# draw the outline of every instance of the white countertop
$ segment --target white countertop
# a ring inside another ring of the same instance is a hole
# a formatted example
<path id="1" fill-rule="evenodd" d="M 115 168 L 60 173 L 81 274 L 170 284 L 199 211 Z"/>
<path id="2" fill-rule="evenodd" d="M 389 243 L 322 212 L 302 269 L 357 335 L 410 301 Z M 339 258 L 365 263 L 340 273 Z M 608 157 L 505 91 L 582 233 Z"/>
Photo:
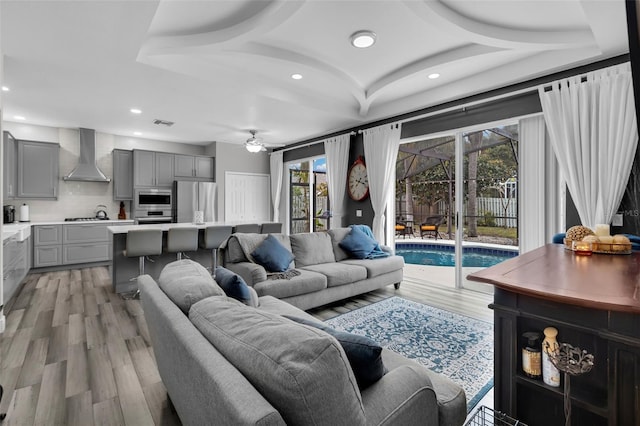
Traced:
<path id="1" fill-rule="evenodd" d="M 58 225 L 62 224 L 67 225 L 108 224 L 112 225 L 121 224 L 133 224 L 135 220 L 103 220 L 81 221 L 70 221 L 59 220 L 55 221 L 22 222 L 19 222 L 2 225 L 2 240 L 4 241 L 13 237 L 20 242 L 30 236 L 31 232 L 31 225 Z"/>
<path id="2" fill-rule="evenodd" d="M 4 224 L 2 230 L 2 238 L 3 242 L 8 239 L 13 238 L 18 241 L 22 241 L 30 236 L 31 233 L 30 224 L 26 223 L 16 223 L 14 224 Z"/>
<path id="3" fill-rule="evenodd" d="M 248 223 L 246 222 L 205 222 L 201 224 L 185 223 L 172 223 L 156 224 L 134 225 L 112 226 L 108 227 L 108 230 L 115 234 L 127 233 L 132 230 L 149 229 L 160 229 L 164 231 L 167 231 L 172 228 L 189 227 L 194 227 L 199 229 L 203 229 L 212 226 L 232 226 L 243 223 Z"/>

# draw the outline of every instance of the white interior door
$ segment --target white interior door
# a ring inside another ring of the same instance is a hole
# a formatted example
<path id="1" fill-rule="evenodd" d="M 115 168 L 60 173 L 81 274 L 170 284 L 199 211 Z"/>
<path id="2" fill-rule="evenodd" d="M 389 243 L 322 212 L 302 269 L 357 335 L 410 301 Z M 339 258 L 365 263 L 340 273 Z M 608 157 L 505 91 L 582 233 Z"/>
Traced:
<path id="1" fill-rule="evenodd" d="M 265 222 L 270 220 L 270 176 L 266 174 L 243 173 L 237 172 L 225 172 L 225 221 L 232 222 Z"/>

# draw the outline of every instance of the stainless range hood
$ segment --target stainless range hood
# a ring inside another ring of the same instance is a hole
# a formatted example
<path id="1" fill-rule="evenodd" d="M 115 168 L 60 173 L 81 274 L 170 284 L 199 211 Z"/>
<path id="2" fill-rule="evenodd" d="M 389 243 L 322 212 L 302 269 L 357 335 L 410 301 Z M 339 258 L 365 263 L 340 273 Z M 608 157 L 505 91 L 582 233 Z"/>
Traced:
<path id="1" fill-rule="evenodd" d="M 110 182 L 110 179 L 105 176 L 99 169 L 97 166 L 96 155 L 96 145 L 95 130 L 91 129 L 79 128 L 80 140 L 80 155 L 77 167 L 62 179 L 66 181 L 80 181 L 103 182 Z"/>

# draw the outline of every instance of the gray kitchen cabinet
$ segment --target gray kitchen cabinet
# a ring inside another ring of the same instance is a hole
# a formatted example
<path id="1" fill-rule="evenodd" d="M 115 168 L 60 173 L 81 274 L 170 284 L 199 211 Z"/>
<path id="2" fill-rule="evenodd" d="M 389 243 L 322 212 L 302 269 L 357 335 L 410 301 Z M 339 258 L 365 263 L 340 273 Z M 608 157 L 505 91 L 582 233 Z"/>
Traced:
<path id="1" fill-rule="evenodd" d="M 62 264 L 62 245 L 48 246 L 41 246 L 39 247 L 34 245 L 33 264 L 33 268 L 56 266 Z"/>
<path id="2" fill-rule="evenodd" d="M 175 178 L 196 178 L 206 180 L 214 180 L 214 159 L 211 157 L 176 154 L 174 157 Z"/>
<path id="3" fill-rule="evenodd" d="M 30 141 L 25 141 L 19 140 L 17 143 L 18 164 L 17 165 L 17 190 L 16 197 L 20 198 L 39 199 L 56 199 L 57 195 L 59 180 L 59 144 Z"/>
<path id="4" fill-rule="evenodd" d="M 128 150 L 114 149 L 112 154 L 113 156 L 113 200 L 133 200 L 133 151 Z"/>
<path id="5" fill-rule="evenodd" d="M 133 152 L 134 170 L 134 186 L 155 186 L 155 152 L 149 151 L 134 150 Z"/>
<path id="6" fill-rule="evenodd" d="M 33 243 L 33 268 L 56 266 L 62 264 L 62 225 L 36 225 L 32 227 Z"/>
<path id="7" fill-rule="evenodd" d="M 214 179 L 215 177 L 214 162 L 214 158 L 210 157 L 201 157 L 197 156 L 199 157 L 195 157 L 195 177 L 206 179 Z"/>
<path id="8" fill-rule="evenodd" d="M 5 131 L 3 133 L 3 193 L 5 199 L 10 199 L 16 197 L 17 161 L 17 146 L 15 138 L 9 132 Z"/>
<path id="9" fill-rule="evenodd" d="M 193 177 L 195 173 L 195 157 L 190 155 L 186 155 L 176 154 L 174 157 L 174 169 L 175 177 Z"/>
<path id="10" fill-rule="evenodd" d="M 171 187 L 175 179 L 174 176 L 174 154 L 164 153 L 157 152 L 155 158 L 155 164 L 156 168 L 155 172 L 156 180 L 156 186 Z"/>
<path id="11" fill-rule="evenodd" d="M 62 264 L 69 264 L 88 263 L 95 262 L 106 261 L 110 259 L 110 252 L 109 233 L 107 227 L 112 225 L 102 225 L 93 223 L 91 224 L 83 224 L 63 225 L 63 229 Z"/>
<path id="12" fill-rule="evenodd" d="M 63 246 L 62 259 L 62 263 L 66 265 L 71 264 L 98 262 L 109 260 L 110 252 L 110 245 L 107 241 L 102 243 L 72 244 Z"/>
<path id="13" fill-rule="evenodd" d="M 34 238 L 34 246 L 54 245 L 58 245 L 62 244 L 62 225 L 36 225 L 32 227 L 32 231 Z"/>
<path id="14" fill-rule="evenodd" d="M 108 262 L 111 258 L 111 248 L 110 237 L 107 227 L 117 225 L 112 222 L 105 224 L 94 223 L 79 223 L 59 225 L 39 225 L 33 226 L 34 241 L 33 256 L 34 268 L 100 262 Z"/>
<path id="15" fill-rule="evenodd" d="M 12 237 L 3 241 L 3 299 L 5 303 L 14 295 L 20 284 L 27 274 L 30 266 L 30 237 L 23 240 L 17 240 Z"/>
<path id="16" fill-rule="evenodd" d="M 172 154 L 159 152 L 138 150 L 133 150 L 133 165 L 134 187 L 171 187 L 174 179 L 174 155 Z"/>
<path id="17" fill-rule="evenodd" d="M 112 225 L 101 225 L 92 223 L 92 224 L 63 225 L 63 236 L 62 243 L 66 245 L 69 244 L 95 242 L 104 241 L 109 242 L 109 235 L 107 227 Z"/>

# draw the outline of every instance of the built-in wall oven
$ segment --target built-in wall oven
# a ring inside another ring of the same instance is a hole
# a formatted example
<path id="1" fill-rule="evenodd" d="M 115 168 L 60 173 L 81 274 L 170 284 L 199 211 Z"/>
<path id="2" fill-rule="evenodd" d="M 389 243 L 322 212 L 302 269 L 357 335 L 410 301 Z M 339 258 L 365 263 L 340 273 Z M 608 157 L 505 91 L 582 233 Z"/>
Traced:
<path id="1" fill-rule="evenodd" d="M 137 188 L 134 192 L 134 218 L 138 224 L 163 223 L 168 223 L 172 222 L 173 195 L 171 189 L 159 188 Z"/>

